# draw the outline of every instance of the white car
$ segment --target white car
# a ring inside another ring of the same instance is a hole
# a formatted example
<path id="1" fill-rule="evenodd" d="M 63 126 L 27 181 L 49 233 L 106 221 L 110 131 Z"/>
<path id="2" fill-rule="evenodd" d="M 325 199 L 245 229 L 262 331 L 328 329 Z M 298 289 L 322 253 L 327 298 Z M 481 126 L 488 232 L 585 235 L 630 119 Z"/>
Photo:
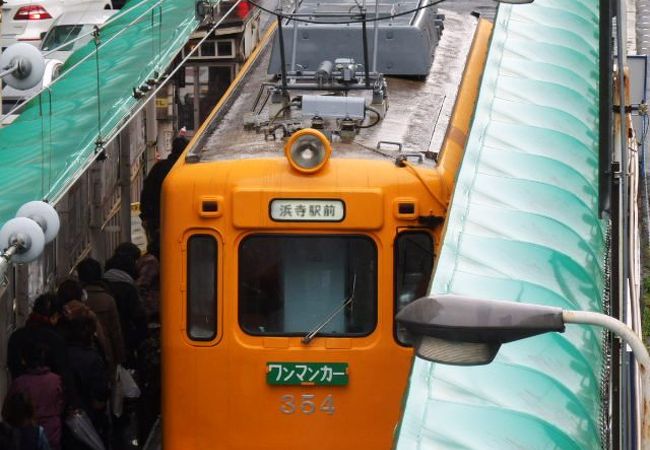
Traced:
<path id="1" fill-rule="evenodd" d="M 92 32 L 95 26 L 101 26 L 112 16 L 118 11 L 116 10 L 77 10 L 64 13 L 56 19 L 43 39 L 41 47 L 42 52 L 47 55 L 46 57 L 62 61 L 64 62 L 74 51 L 83 46 L 92 40 Z M 73 40 L 79 36 L 83 37 L 66 46 L 60 47 L 67 42 Z M 56 52 L 49 53 L 53 50 L 58 48 Z"/>
<path id="2" fill-rule="evenodd" d="M 40 45 L 43 36 L 55 19 L 66 11 L 73 9 L 92 9 L 96 10 L 107 9 L 112 9 L 111 0 L 6 0 L 2 6 L 2 20 L 0 24 L 0 45 L 3 49 L 16 42 L 25 42 L 36 46 Z"/>

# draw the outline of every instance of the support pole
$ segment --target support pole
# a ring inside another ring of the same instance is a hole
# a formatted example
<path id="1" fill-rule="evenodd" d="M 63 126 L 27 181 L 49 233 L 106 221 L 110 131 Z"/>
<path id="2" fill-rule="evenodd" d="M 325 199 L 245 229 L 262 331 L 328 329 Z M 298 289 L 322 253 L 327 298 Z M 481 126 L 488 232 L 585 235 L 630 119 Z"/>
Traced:
<path id="1" fill-rule="evenodd" d="M 610 0 L 600 0 L 600 33 L 599 50 L 600 54 L 599 65 L 599 154 L 599 212 L 602 218 L 605 211 L 615 215 L 614 208 L 611 204 L 611 197 L 613 192 L 611 171 L 612 155 L 612 131 L 613 127 L 612 90 L 613 85 L 612 70 L 612 45 L 611 41 L 612 31 L 612 13 Z"/>
<path id="2" fill-rule="evenodd" d="M 293 23 L 293 30 L 292 47 L 291 66 L 290 68 L 291 72 L 295 72 L 297 47 L 298 27 L 298 22 L 294 20 Z"/>
<path id="3" fill-rule="evenodd" d="M 625 81 L 626 49 L 625 50 L 626 34 L 625 30 L 626 24 L 626 0 L 619 0 L 617 7 L 617 50 L 619 105 L 618 105 L 620 125 L 619 134 L 620 141 L 621 203 L 621 216 L 620 227 L 622 276 L 620 280 L 621 284 L 621 296 L 623 307 L 622 313 L 626 314 L 628 290 L 629 268 L 629 250 L 628 246 L 629 238 L 628 234 L 629 226 L 628 222 L 629 206 L 629 167 L 627 136 Z"/>
<path id="4" fill-rule="evenodd" d="M 373 49 L 373 55 L 372 72 L 377 74 L 377 68 L 378 46 L 378 33 L 379 11 L 379 0 L 375 0 L 375 20 L 373 26 L 374 26 Z"/>
<path id="5" fill-rule="evenodd" d="M 101 162 L 96 162 L 90 167 L 88 180 L 89 186 L 90 220 L 90 241 L 93 252 L 92 256 L 97 260 L 104 261 L 110 254 L 111 249 L 106 249 L 106 244 L 104 234 L 102 227 L 104 219 L 104 212 L 102 206 L 102 191 L 101 172 L 103 167 Z"/>
<path id="6" fill-rule="evenodd" d="M 364 68 L 365 86 L 368 90 L 370 87 L 369 68 L 368 45 L 366 19 L 366 12 L 364 7 L 362 14 L 362 40 L 363 44 L 364 64 Z"/>
<path id="7" fill-rule="evenodd" d="M 650 450 L 650 356 L 641 338 L 628 326 L 624 323 L 614 318 L 604 314 L 586 311 L 563 311 L 562 315 L 565 323 L 583 324 L 600 326 L 609 330 L 621 338 L 624 342 L 630 346 L 639 366 L 639 373 L 642 384 L 642 403 L 641 414 L 642 412 L 641 447 L 642 450 Z"/>
<path id="8" fill-rule="evenodd" d="M 131 241 L 131 164 L 130 160 L 131 154 L 131 134 L 134 127 L 130 125 L 121 132 L 119 143 L 119 151 L 120 159 L 119 164 L 120 196 L 121 200 L 119 213 L 120 233 L 120 237 L 121 241 Z"/>
<path id="9" fill-rule="evenodd" d="M 287 86 L 286 61 L 284 43 L 284 39 L 282 27 L 282 14 L 277 15 L 279 44 L 280 50 L 281 68 L 282 88 L 283 94 L 287 94 L 288 91 Z"/>
<path id="10" fill-rule="evenodd" d="M 614 145 L 619 147 L 617 159 L 620 164 L 619 169 L 618 202 L 616 238 L 618 242 L 618 291 L 619 317 L 624 318 L 629 317 L 630 301 L 630 247 L 629 224 L 630 216 L 629 181 L 629 164 L 625 85 L 626 47 L 627 35 L 626 25 L 627 17 L 627 0 L 618 0 L 616 7 L 616 44 L 617 62 L 618 124 L 618 142 Z M 630 429 L 630 425 L 634 420 L 634 409 L 631 405 L 631 387 L 629 381 L 632 370 L 630 358 L 623 346 L 620 351 L 621 388 L 620 392 L 621 408 L 619 413 L 624 425 L 628 424 L 624 429 Z M 629 439 L 633 439 L 628 432 L 620 434 L 621 444 L 626 448 L 633 445 Z M 643 434 L 648 440 L 650 436 L 646 431 L 647 420 L 644 416 Z M 643 385 L 644 395 L 648 394 L 647 386 Z M 642 379 L 644 376 L 642 367 L 641 372 Z M 646 404 L 641 410 L 642 415 L 644 410 Z"/>

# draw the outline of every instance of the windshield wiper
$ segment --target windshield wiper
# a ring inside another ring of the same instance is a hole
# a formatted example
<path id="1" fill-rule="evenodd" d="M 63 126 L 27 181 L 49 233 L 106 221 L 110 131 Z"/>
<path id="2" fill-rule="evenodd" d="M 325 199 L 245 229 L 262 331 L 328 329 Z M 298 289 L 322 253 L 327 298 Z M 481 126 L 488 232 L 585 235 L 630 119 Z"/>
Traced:
<path id="1" fill-rule="evenodd" d="M 301 341 L 304 344 L 309 344 L 320 331 L 324 327 L 341 311 L 353 301 L 356 288 L 356 274 L 354 274 L 352 282 L 352 291 L 349 297 L 339 306 L 321 323 L 315 327 L 304 336 Z"/>

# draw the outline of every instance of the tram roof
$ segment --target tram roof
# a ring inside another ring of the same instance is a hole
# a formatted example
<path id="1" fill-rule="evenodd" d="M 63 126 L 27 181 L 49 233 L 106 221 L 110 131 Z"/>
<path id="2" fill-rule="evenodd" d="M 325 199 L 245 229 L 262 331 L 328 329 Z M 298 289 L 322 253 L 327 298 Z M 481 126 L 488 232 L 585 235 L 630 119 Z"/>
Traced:
<path id="1" fill-rule="evenodd" d="M 430 295 L 450 293 L 479 298 L 489 298 L 557 306 L 567 309 L 604 311 L 606 228 L 598 213 L 598 41 L 599 31 L 598 0 L 538 0 L 528 5 L 500 5 L 474 119 L 457 183 L 431 288 Z M 397 437 L 396 449 L 431 448 L 601 448 L 605 411 L 601 402 L 601 379 L 604 369 L 603 333 L 592 327 L 570 325 L 564 334 L 552 333 L 504 345 L 493 364 L 475 367 L 446 366 L 415 358 L 402 422 Z"/>
<path id="2" fill-rule="evenodd" d="M 440 12 L 445 14 L 445 29 L 438 44 L 433 64 L 425 81 L 411 78 L 387 77 L 389 108 L 384 118 L 376 126 L 361 130 L 352 143 L 333 142 L 333 158 L 385 159 L 392 162 L 399 154 L 394 146 L 387 146 L 377 151 L 378 141 L 402 143 L 402 151 L 412 153 L 438 152 L 442 143 L 477 23 L 476 18 L 441 9 Z M 261 85 L 271 78 L 267 73 L 271 52 L 270 41 L 262 50 L 251 69 L 245 73 L 232 95 L 233 101 L 226 101 L 206 121 L 207 127 L 189 153 L 191 160 L 209 161 L 269 157 L 283 157 L 284 140 L 266 140 L 264 134 L 244 129 L 244 118 L 250 114 Z M 435 166 L 435 160 L 425 158 L 420 164 L 431 167 Z M 262 115 L 269 115 L 268 106 L 264 106 Z M 292 96 L 307 93 L 302 91 L 292 91 Z M 369 95 L 351 91 L 350 95 Z M 343 3 L 334 3 L 332 8 Z"/>

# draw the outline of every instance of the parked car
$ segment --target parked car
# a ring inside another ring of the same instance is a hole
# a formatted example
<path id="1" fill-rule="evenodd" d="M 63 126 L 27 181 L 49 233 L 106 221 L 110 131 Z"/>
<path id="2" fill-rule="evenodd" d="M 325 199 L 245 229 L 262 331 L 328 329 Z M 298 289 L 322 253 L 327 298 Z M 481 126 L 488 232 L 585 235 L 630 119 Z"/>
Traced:
<path id="1" fill-rule="evenodd" d="M 43 35 L 47 32 L 54 20 L 66 11 L 73 9 L 92 9 L 90 10 L 112 9 L 112 0 L 5 0 L 2 6 L 2 20 L 0 24 L 0 45 L 3 49 L 16 42 L 25 42 L 36 46 L 40 46 Z"/>
<path id="2" fill-rule="evenodd" d="M 55 49 L 72 40 L 80 36 L 84 37 L 61 48 L 55 52 L 49 54 L 48 58 L 56 59 L 64 62 L 73 52 L 92 40 L 92 35 L 90 34 L 95 26 L 101 26 L 113 15 L 118 11 L 115 10 L 77 10 L 64 13 L 56 19 L 43 39 L 41 46 L 41 50 L 45 53 Z"/>

